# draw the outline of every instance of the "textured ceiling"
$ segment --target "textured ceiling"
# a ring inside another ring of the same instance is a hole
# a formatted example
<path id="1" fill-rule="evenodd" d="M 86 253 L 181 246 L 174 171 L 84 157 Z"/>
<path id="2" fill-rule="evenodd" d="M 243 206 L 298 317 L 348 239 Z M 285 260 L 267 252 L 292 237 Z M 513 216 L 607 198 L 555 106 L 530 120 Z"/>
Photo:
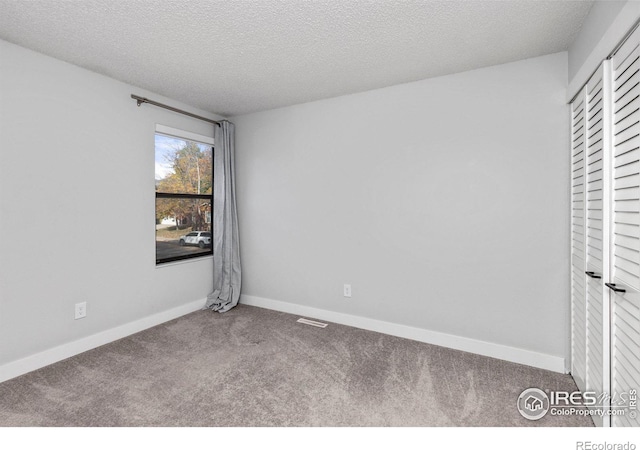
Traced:
<path id="1" fill-rule="evenodd" d="M 230 116 L 372 89 L 566 50 L 576 35 L 593 2 L 577 1 L 519 1 L 333 0 L 63 0 L 0 0 L 0 38 L 215 113 Z"/>

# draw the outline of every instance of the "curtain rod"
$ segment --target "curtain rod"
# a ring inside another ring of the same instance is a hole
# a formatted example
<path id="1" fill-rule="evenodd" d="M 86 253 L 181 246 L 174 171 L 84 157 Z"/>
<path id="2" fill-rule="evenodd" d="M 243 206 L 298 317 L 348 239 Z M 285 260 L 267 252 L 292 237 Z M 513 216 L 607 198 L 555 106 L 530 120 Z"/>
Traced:
<path id="1" fill-rule="evenodd" d="M 150 100 L 146 98 L 131 94 L 131 98 L 137 100 L 137 106 L 140 107 L 143 103 L 147 103 L 156 106 L 178 113 L 185 115 L 204 121 L 220 126 L 220 122 L 197 115 L 177 108 Z"/>

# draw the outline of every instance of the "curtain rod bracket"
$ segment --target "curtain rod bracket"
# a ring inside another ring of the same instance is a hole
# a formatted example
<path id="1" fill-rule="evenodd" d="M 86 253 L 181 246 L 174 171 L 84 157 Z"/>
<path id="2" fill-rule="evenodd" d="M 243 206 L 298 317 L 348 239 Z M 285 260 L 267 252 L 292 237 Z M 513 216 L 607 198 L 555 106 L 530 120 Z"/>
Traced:
<path id="1" fill-rule="evenodd" d="M 136 100 L 138 108 L 144 103 L 147 103 L 162 108 L 197 119 L 214 124 L 219 126 L 220 122 L 210 119 L 167 105 L 150 100 L 146 98 L 131 94 L 131 98 Z"/>

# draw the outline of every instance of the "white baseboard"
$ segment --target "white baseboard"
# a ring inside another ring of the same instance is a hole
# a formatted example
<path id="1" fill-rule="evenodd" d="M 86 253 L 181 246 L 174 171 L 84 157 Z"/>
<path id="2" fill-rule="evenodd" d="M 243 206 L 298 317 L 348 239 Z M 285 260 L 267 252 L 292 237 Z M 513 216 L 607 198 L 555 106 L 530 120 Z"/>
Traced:
<path id="1" fill-rule="evenodd" d="M 294 314 L 350 326 L 459 350 L 562 373 L 566 373 L 564 358 L 497 344 L 399 324 L 285 302 L 260 297 L 241 295 L 240 303 Z M 202 299 L 165 311 L 65 344 L 41 352 L 0 366 L 0 383 L 62 360 L 196 311 L 202 309 L 206 300 Z"/>
<path id="2" fill-rule="evenodd" d="M 201 309 L 205 306 L 206 299 L 201 299 L 181 306 L 177 307 L 113 328 L 109 329 L 75 341 L 52 348 L 41 352 L 0 366 L 0 382 L 8 380 L 81 353 L 136 333 Z"/>
<path id="3" fill-rule="evenodd" d="M 409 326 L 306 306 L 255 296 L 241 295 L 240 304 L 255 306 L 327 321 L 431 344 L 495 358 L 561 373 L 566 373 L 565 358 L 513 347 L 458 336 Z"/>

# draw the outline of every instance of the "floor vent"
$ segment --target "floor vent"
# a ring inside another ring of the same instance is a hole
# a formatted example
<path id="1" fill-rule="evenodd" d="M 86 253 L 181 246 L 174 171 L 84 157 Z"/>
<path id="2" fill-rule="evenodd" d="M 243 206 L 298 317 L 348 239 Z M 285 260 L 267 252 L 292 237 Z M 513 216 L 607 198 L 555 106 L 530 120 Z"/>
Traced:
<path id="1" fill-rule="evenodd" d="M 321 328 L 323 328 L 327 327 L 327 324 L 303 318 L 300 318 L 296 321 L 299 323 L 305 324 Z"/>

